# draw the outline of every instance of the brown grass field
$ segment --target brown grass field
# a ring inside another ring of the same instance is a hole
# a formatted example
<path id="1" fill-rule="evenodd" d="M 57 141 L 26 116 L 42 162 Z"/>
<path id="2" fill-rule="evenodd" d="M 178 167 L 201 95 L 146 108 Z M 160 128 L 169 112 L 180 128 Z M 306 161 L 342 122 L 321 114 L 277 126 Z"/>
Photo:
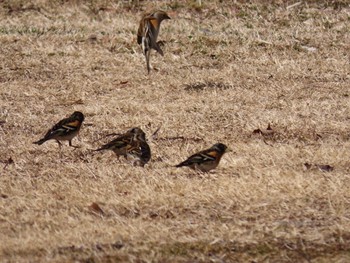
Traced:
<path id="1" fill-rule="evenodd" d="M 202 0 L 202 5 L 195 1 L 137 1 L 77 0 L 47 1 L 4 0 L 0 2 L 0 50 L 0 262 L 350 262 L 350 5 L 348 1 L 211 1 Z M 145 131 L 152 150 L 152 159 L 144 168 L 134 167 L 122 159 L 118 161 L 112 152 L 91 153 L 91 150 L 112 139 L 109 134 L 122 132 L 138 125 Z M 141 49 L 136 42 L 136 33 L 141 13 L 153 9 L 163 9 L 173 18 L 163 22 L 159 39 L 165 41 L 163 57 L 153 52 L 150 60 L 154 68 L 148 76 Z M 65 144 L 60 151 L 56 142 L 50 141 L 40 146 L 34 144 L 54 123 L 80 109 L 86 116 L 79 136 L 72 141 L 81 148 L 74 149 Z M 223 142 L 234 150 L 225 155 L 217 169 L 207 174 L 173 166 L 197 151 L 208 147 L 217 142 Z M 160 127 L 157 137 L 151 135 Z M 266 130 L 269 123 L 273 131 Z"/>

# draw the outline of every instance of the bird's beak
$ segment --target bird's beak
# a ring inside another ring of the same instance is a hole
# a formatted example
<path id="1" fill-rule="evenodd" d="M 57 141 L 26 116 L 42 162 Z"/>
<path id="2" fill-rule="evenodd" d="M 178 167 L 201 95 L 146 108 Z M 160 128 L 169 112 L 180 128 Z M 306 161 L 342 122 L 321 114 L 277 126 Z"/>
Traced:
<path id="1" fill-rule="evenodd" d="M 171 19 L 167 14 L 166 19 Z"/>

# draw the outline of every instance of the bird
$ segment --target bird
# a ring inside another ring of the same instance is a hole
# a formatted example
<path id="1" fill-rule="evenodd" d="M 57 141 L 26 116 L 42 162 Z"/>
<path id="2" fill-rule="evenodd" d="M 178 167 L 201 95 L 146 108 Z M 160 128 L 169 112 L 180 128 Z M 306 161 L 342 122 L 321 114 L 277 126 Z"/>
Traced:
<path id="1" fill-rule="evenodd" d="M 136 143 L 139 142 L 146 142 L 145 135 L 145 134 L 141 128 L 137 127 L 133 127 L 123 134 L 114 139 L 106 144 L 95 150 L 93 151 L 111 150 L 116 154 L 118 158 L 123 155 L 126 159 L 128 155 L 128 152 L 132 152 L 132 150 L 136 147 Z"/>
<path id="2" fill-rule="evenodd" d="M 47 141 L 52 139 L 56 140 L 60 147 L 61 147 L 61 141 L 69 140 L 69 146 L 76 148 L 78 147 L 73 145 L 72 144 L 72 140 L 79 132 L 82 124 L 84 120 L 84 114 L 78 111 L 75 111 L 72 115 L 67 118 L 65 118 L 60 121 L 47 131 L 46 135 L 41 139 L 35 142 L 33 142 L 34 144 L 41 145 Z"/>
<path id="3" fill-rule="evenodd" d="M 150 73 L 150 55 L 151 49 L 156 50 L 162 57 L 164 54 L 160 47 L 159 43 L 157 40 L 159 34 L 160 26 L 162 21 L 167 19 L 171 19 L 165 11 L 159 10 L 155 10 L 157 11 L 150 12 L 143 15 L 140 22 L 137 34 L 137 43 L 142 46 L 143 53 L 146 59 L 146 63 L 148 74 Z"/>
<path id="4" fill-rule="evenodd" d="M 127 147 L 126 151 L 127 159 L 131 161 L 134 166 L 139 166 L 144 167 L 144 166 L 151 158 L 151 150 L 146 140 L 145 133 L 140 133 L 139 135 L 134 137 L 133 141 Z"/>
<path id="5" fill-rule="evenodd" d="M 213 169 L 215 169 L 218 165 L 224 153 L 229 152 L 230 150 L 225 144 L 221 143 L 216 143 L 211 147 L 205 150 L 200 151 L 190 156 L 189 158 L 174 167 L 181 167 L 185 166 L 189 167 L 194 170 L 198 170 L 202 172 L 208 172 Z"/>

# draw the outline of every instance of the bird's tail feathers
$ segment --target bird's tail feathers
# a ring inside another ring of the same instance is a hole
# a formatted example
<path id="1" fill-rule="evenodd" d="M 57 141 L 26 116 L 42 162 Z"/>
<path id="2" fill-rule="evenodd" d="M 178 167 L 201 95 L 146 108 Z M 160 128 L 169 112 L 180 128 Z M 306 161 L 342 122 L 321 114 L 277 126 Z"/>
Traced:
<path id="1" fill-rule="evenodd" d="M 41 139 L 35 142 L 32 143 L 34 144 L 41 145 L 48 140 L 44 139 Z"/>
<path id="2" fill-rule="evenodd" d="M 95 152 L 97 151 L 101 151 L 107 149 L 103 147 L 96 149 L 91 150 Z"/>
<path id="3" fill-rule="evenodd" d="M 164 54 L 160 47 L 158 45 L 157 48 L 157 52 L 162 56 L 164 56 Z"/>
<path id="4" fill-rule="evenodd" d="M 159 42 L 157 42 L 155 46 L 156 51 L 162 56 L 164 56 L 164 54 L 161 48 L 160 47 Z"/>

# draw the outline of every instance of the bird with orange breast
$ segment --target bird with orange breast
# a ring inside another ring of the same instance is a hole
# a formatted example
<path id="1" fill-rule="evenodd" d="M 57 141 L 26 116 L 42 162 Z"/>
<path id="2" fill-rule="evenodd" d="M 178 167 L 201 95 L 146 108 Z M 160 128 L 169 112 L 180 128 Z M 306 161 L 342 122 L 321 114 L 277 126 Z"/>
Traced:
<path id="1" fill-rule="evenodd" d="M 231 151 L 225 144 L 219 143 L 217 143 L 208 149 L 200 151 L 190 156 L 189 158 L 174 167 L 181 167 L 186 166 L 194 170 L 198 170 L 202 172 L 208 172 L 213 169 L 215 169 L 218 165 L 223 155 L 228 152 Z"/>
<path id="2" fill-rule="evenodd" d="M 43 138 L 33 143 L 40 145 L 44 143 L 49 140 L 56 140 L 60 147 L 61 147 L 61 141 L 69 141 L 69 146 L 77 148 L 77 146 L 72 145 L 72 139 L 76 136 L 77 136 L 80 130 L 82 124 L 84 120 L 84 114 L 78 111 L 75 111 L 72 115 L 68 117 L 63 119 L 56 124 L 50 129 L 47 132 Z"/>
<path id="3" fill-rule="evenodd" d="M 150 65 L 150 55 L 151 49 L 156 50 L 162 57 L 164 54 L 160 47 L 159 42 L 157 42 L 158 34 L 159 36 L 160 26 L 162 21 L 170 18 L 166 12 L 159 10 L 144 14 L 141 19 L 137 34 L 137 42 L 142 45 L 142 49 L 146 59 L 146 63 L 148 74 L 151 68 Z"/>

